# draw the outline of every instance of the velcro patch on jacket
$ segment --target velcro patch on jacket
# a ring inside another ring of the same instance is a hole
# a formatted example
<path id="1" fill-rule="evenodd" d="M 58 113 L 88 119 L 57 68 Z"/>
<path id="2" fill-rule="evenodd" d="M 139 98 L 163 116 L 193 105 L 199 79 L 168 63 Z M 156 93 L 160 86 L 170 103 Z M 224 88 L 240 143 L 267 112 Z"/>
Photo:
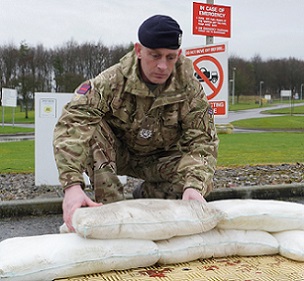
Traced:
<path id="1" fill-rule="evenodd" d="M 80 86 L 80 87 L 77 91 L 78 94 L 85 95 L 91 88 L 91 87 L 90 83 L 85 83 Z"/>
<path id="2" fill-rule="evenodd" d="M 210 107 L 208 107 L 208 113 L 210 117 L 214 117 L 213 116 L 214 113 L 212 108 Z"/>
<path id="3" fill-rule="evenodd" d="M 208 107 L 209 122 L 213 123 L 213 119 L 214 113 L 212 108 L 210 107 Z"/>

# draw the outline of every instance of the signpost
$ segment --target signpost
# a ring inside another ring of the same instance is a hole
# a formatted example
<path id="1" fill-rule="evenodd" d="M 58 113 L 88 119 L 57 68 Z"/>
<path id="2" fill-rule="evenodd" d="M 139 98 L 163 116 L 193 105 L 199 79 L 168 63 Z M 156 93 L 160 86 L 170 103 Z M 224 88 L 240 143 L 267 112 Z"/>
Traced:
<path id="1" fill-rule="evenodd" d="M 206 0 L 206 3 L 193 2 L 193 34 L 206 36 L 206 46 L 190 48 L 185 49 L 184 52 L 185 56 L 190 58 L 193 62 L 193 66 L 195 71 L 194 75 L 198 78 L 204 89 L 210 104 L 214 110 L 215 120 L 219 117 L 224 118 L 228 118 L 228 60 L 227 43 L 213 44 L 213 37 L 223 37 L 230 38 L 231 34 L 231 7 L 220 5 L 214 5 L 214 0 Z"/>
<path id="2" fill-rule="evenodd" d="M 2 88 L 2 96 L 1 100 L 2 106 L 2 127 L 4 127 L 4 107 L 13 107 L 13 127 L 14 125 L 14 109 L 17 105 L 17 90 L 14 89 Z"/>
<path id="3" fill-rule="evenodd" d="M 231 8 L 226 6 L 193 2 L 193 34 L 208 36 L 226 37 L 230 39 L 231 33 Z"/>
<path id="4" fill-rule="evenodd" d="M 227 46 L 226 42 L 221 44 L 216 44 L 193 48 L 189 48 L 184 50 L 185 56 L 190 58 L 193 62 L 193 66 L 195 71 L 195 75 L 198 79 L 202 85 L 204 89 L 210 104 L 214 111 L 215 118 L 221 117 L 222 118 L 227 118 L 228 112 L 228 64 L 227 66 L 228 58 Z"/>

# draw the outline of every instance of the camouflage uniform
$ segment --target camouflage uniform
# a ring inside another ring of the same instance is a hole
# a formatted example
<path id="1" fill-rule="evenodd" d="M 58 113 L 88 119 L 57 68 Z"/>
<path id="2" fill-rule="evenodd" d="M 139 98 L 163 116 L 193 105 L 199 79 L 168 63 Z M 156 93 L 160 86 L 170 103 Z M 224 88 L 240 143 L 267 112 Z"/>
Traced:
<path id="1" fill-rule="evenodd" d="M 183 56 L 179 58 L 170 79 L 163 85 L 159 85 L 152 92 L 140 78 L 138 61 L 134 50 L 122 58 L 120 62 L 101 73 L 95 78 L 82 84 L 75 92 L 73 99 L 66 105 L 54 131 L 54 153 L 60 177 L 61 184 L 66 188 L 77 183 L 84 185 L 82 173 L 87 172 L 95 192 L 96 201 L 105 203 L 123 199 L 123 188 L 117 175 L 127 175 L 145 180 L 143 184 L 143 196 L 153 198 L 181 198 L 184 189 L 191 187 L 197 189 L 204 195 L 208 194 L 213 188 L 213 177 L 216 164 L 218 142 L 214 121 L 213 113 L 200 84 L 193 76 L 192 62 Z"/>

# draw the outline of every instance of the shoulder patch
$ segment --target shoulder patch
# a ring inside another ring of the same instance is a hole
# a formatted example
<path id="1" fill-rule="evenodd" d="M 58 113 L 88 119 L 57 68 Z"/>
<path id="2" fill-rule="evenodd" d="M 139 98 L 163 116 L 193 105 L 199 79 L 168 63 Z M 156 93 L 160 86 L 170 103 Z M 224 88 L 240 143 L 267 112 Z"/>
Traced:
<path id="1" fill-rule="evenodd" d="M 213 123 L 214 119 L 213 121 L 214 116 L 214 112 L 211 106 L 208 107 L 209 122 L 212 123 Z"/>
<path id="2" fill-rule="evenodd" d="M 210 107 L 208 107 L 208 114 L 212 116 L 213 116 L 213 109 Z"/>
<path id="3" fill-rule="evenodd" d="M 79 88 L 77 91 L 78 94 L 85 95 L 91 88 L 91 87 L 90 83 L 86 82 L 88 83 L 83 83 Z"/>

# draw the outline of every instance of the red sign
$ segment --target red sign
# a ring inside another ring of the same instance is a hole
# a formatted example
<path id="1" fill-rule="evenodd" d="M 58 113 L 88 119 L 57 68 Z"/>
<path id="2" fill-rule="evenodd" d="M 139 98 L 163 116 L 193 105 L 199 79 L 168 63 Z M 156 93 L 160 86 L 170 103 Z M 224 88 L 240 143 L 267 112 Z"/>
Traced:
<path id="1" fill-rule="evenodd" d="M 208 55 L 197 58 L 193 63 L 193 65 L 194 69 L 199 76 L 203 79 L 210 88 L 211 90 L 211 94 L 207 96 L 208 100 L 210 100 L 216 97 L 222 88 L 224 76 L 223 70 L 218 60 L 211 56 Z M 209 61 L 213 63 L 216 67 L 218 70 L 217 75 L 218 78 L 216 79 L 218 82 L 216 87 L 213 82 L 208 78 L 212 78 L 206 76 L 205 72 L 202 71 L 202 68 L 199 67 L 199 64 L 204 61 Z"/>
<path id="2" fill-rule="evenodd" d="M 225 115 L 226 113 L 226 101 L 209 101 L 210 104 L 213 110 L 215 116 L 216 115 Z"/>
<path id="3" fill-rule="evenodd" d="M 220 44 L 212 44 L 204 46 L 185 49 L 183 51 L 186 57 L 192 60 L 194 71 L 194 76 L 196 77 L 203 87 L 208 100 L 213 109 L 215 117 L 227 118 L 228 110 L 228 60 L 227 43 Z"/>
<path id="4" fill-rule="evenodd" d="M 231 11 L 230 7 L 226 6 L 199 3 L 193 2 L 193 34 L 208 36 L 222 37 L 226 37 L 230 38 L 231 34 Z"/>

